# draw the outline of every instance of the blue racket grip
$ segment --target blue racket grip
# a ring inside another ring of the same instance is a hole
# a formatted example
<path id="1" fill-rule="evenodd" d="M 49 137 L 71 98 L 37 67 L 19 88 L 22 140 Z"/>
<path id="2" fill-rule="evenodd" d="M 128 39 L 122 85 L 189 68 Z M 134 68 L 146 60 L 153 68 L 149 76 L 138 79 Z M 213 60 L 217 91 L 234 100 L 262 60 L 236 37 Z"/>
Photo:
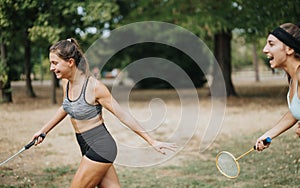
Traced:
<path id="1" fill-rule="evenodd" d="M 265 145 L 271 143 L 272 139 L 269 137 L 268 137 L 264 140 L 263 141 L 264 146 Z M 254 147 L 254 150 L 256 150 L 256 146 L 254 145 L 253 149 Z"/>
<path id="2" fill-rule="evenodd" d="M 38 138 L 39 137 L 36 138 L 32 141 L 26 145 L 24 146 L 25 150 L 26 150 L 33 146 L 37 140 Z M 46 136 L 46 134 L 44 133 L 43 133 L 38 136 L 44 139 Z"/>

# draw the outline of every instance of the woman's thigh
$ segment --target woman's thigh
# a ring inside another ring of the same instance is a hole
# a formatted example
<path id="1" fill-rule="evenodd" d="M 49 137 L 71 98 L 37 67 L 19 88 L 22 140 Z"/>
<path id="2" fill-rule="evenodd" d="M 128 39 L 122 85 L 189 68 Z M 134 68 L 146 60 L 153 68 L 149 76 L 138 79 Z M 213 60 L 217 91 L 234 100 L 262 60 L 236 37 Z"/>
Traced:
<path id="1" fill-rule="evenodd" d="M 112 163 L 106 163 L 96 162 L 89 159 L 85 156 L 83 156 L 79 166 L 71 183 L 71 188 L 94 188 L 101 182 L 112 165 Z"/>

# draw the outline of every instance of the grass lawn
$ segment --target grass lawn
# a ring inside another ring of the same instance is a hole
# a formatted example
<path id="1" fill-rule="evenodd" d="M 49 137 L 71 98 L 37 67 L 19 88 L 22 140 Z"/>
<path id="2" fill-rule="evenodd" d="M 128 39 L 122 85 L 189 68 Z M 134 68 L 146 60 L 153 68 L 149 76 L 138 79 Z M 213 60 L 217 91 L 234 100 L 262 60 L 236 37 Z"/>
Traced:
<path id="1" fill-rule="evenodd" d="M 218 171 L 215 165 L 215 156 L 222 150 L 226 150 L 233 153 L 237 157 L 244 152 L 248 150 L 255 136 L 247 136 L 242 139 L 224 140 L 219 141 L 218 146 L 207 150 L 203 153 L 199 153 L 199 158 L 195 157 L 186 158 L 181 165 L 165 165 L 143 168 L 133 168 L 116 166 L 122 187 L 127 188 L 149 188 L 153 187 L 158 188 L 191 188 L 202 187 L 206 188 L 231 187 L 253 188 L 264 187 L 289 187 L 287 188 L 299 187 L 300 183 L 300 164 L 299 141 L 294 133 L 290 131 L 274 140 L 270 148 L 260 153 L 253 152 L 239 160 L 241 171 L 239 177 L 235 179 L 229 179 L 221 175 Z M 44 168 L 42 173 L 37 173 L 31 172 L 29 181 L 24 180 L 22 184 L 14 186 L 0 185 L 1 188 L 28 187 L 44 187 L 55 188 L 68 187 L 69 184 L 75 171 L 75 167 L 65 166 L 55 168 Z M 14 175 L 0 170 L 0 174 L 7 176 L 12 176 Z M 205 155 L 206 160 L 200 159 L 200 155 Z"/>

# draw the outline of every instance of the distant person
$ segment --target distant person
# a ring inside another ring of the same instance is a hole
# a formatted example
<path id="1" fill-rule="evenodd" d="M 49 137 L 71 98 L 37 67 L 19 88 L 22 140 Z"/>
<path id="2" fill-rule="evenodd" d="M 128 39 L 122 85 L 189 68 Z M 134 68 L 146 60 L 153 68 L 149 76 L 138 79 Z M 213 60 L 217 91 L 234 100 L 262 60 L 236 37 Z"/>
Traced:
<path id="1" fill-rule="evenodd" d="M 50 61 L 50 70 L 55 73 L 56 77 L 62 80 L 64 95 L 62 106 L 58 110 L 54 116 L 38 132 L 34 134 L 33 139 L 38 138 L 37 145 L 44 140 L 38 136 L 42 133 L 47 134 L 60 122 L 68 115 L 71 117 L 71 122 L 75 131 L 77 140 L 82 153 L 82 158 L 76 173 L 71 183 L 71 188 L 105 187 L 121 187 L 113 164 L 116 157 L 117 151 L 116 143 L 106 128 L 102 115 L 102 107 L 108 110 L 133 131 L 140 136 L 156 150 L 165 155 L 165 149 L 175 151 L 177 146 L 173 143 L 160 142 L 152 138 L 127 111 L 123 110 L 117 102 L 112 96 L 108 89 L 98 80 L 92 76 L 88 69 L 88 65 L 85 57 L 76 40 L 72 38 L 66 40 L 62 40 L 51 46 L 49 55 Z"/>
<path id="2" fill-rule="evenodd" d="M 271 68 L 279 68 L 283 69 L 286 73 L 288 78 L 289 88 L 287 95 L 287 99 L 289 111 L 283 115 L 283 116 L 274 127 L 269 130 L 260 137 L 258 139 L 256 143 L 256 147 L 258 151 L 261 151 L 270 146 L 270 144 L 264 145 L 263 141 L 268 137 L 273 139 L 292 127 L 300 120 L 300 70 L 300 30 L 299 26 L 291 23 L 285 23 L 274 29 L 269 35 L 267 39 L 267 43 L 263 49 L 263 51 L 268 57 Z M 300 124 L 299 122 L 296 132 L 300 137 Z"/>

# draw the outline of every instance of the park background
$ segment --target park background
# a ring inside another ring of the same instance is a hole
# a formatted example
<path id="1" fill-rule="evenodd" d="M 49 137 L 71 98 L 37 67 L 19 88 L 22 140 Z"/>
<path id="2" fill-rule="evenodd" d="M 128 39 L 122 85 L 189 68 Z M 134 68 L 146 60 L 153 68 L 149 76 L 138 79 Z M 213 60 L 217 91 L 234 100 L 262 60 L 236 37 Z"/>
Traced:
<path id="1" fill-rule="evenodd" d="M 155 0 L 143 1 L 72 1 L 2 0 L 0 4 L 1 46 L 0 77 L 1 93 L 0 116 L 1 120 L 0 155 L 1 161 L 18 150 L 30 139 L 33 133 L 45 123 L 61 103 L 62 92 L 58 82 L 49 71 L 48 48 L 53 42 L 71 37 L 77 38 L 85 51 L 97 38 L 109 35 L 110 31 L 128 24 L 143 21 L 158 21 L 175 24 L 188 30 L 198 36 L 214 54 L 223 72 L 227 93 L 226 112 L 221 130 L 213 144 L 205 152 L 199 152 L 199 138 L 196 134 L 183 150 L 167 162 L 154 167 L 136 168 L 116 166 L 123 187 L 298 187 L 300 183 L 299 177 L 300 157 L 297 148 L 299 144 L 293 128 L 273 141 L 272 147 L 261 153 L 252 153 L 241 161 L 241 175 L 235 180 L 226 179 L 217 171 L 214 160 L 217 153 L 223 150 L 228 150 L 237 155 L 247 150 L 263 132 L 274 125 L 287 110 L 286 98 L 287 86 L 287 77 L 279 70 L 271 70 L 262 51 L 268 32 L 284 22 L 298 22 L 300 1 L 258 1 L 237 0 L 211 1 L 171 0 L 159 1 Z M 47 138 L 41 146 L 27 151 L 17 158 L 4 166 L 0 167 L 0 187 L 68 187 L 80 159 L 80 155 L 69 121 L 63 121 Z M 117 68 L 121 70 L 135 60 L 146 57 L 158 56 L 176 63 L 188 73 L 196 86 L 203 115 L 209 116 L 210 100 L 207 81 L 212 81 L 198 69 L 194 69 L 194 62 L 182 54 L 167 46 L 155 44 L 141 44 L 118 53 L 103 69 L 99 78 L 110 87 L 113 78 L 105 78 L 104 73 Z M 179 108 L 175 90 L 161 80 L 152 80 L 146 79 L 131 91 L 131 109 L 142 117 L 148 115 L 144 110 L 153 96 L 160 98 L 175 112 Z M 109 114 L 105 114 L 107 121 L 115 121 Z M 175 61 L 180 59 L 185 61 Z"/>

